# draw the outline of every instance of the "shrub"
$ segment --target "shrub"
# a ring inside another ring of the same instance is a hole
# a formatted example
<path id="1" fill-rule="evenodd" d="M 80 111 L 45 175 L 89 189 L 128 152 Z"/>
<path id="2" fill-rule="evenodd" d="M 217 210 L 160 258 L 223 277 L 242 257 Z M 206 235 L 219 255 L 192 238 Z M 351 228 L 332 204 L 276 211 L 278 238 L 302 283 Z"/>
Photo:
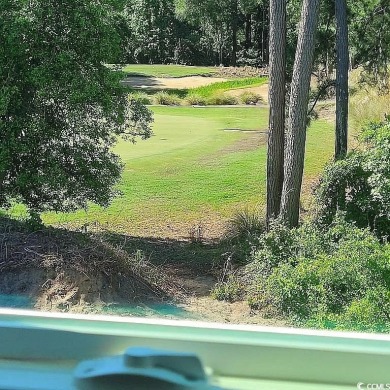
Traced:
<path id="1" fill-rule="evenodd" d="M 264 232 L 266 228 L 265 220 L 259 212 L 244 209 L 235 213 L 233 217 L 228 222 L 224 238 L 228 245 L 230 252 L 230 256 L 233 262 L 242 264 L 247 263 L 248 257 L 256 246 L 258 245 L 258 239 Z"/>
<path id="2" fill-rule="evenodd" d="M 238 104 L 238 99 L 233 96 L 228 95 L 221 93 L 216 93 L 215 95 L 211 96 L 208 100 L 208 104 L 211 105 L 234 105 Z"/>
<path id="3" fill-rule="evenodd" d="M 164 91 L 160 91 L 162 92 L 157 92 L 154 96 L 154 103 L 160 105 L 164 105 L 171 106 L 180 105 L 181 101 L 179 97 L 177 95 L 168 93 Z"/>
<path id="4" fill-rule="evenodd" d="M 368 332 L 373 332 L 390 333 L 390 291 L 382 286 L 368 291 L 366 295 L 362 298 L 354 301 L 349 305 L 345 311 L 340 314 L 327 314 L 321 313 L 311 318 L 304 324 L 305 326 L 328 329 L 345 330 L 354 330 Z"/>
<path id="5" fill-rule="evenodd" d="M 318 222 L 328 224 L 333 220 L 337 210 L 343 210 L 347 220 L 356 222 L 357 226 L 363 228 L 367 227 L 379 237 L 386 239 L 390 234 L 390 121 L 388 118 L 384 123 L 372 124 L 365 128 L 362 134 L 361 139 L 366 149 L 352 152 L 343 160 L 332 163 L 327 166 L 321 178 L 320 183 L 316 190 L 316 197 L 318 205 Z"/>
<path id="6" fill-rule="evenodd" d="M 243 287 L 239 279 L 234 274 L 230 274 L 227 281 L 218 282 L 215 286 L 211 294 L 213 298 L 218 300 L 232 302 L 239 300 L 242 296 L 243 291 Z"/>
<path id="7" fill-rule="evenodd" d="M 147 105 L 153 104 L 152 103 L 152 101 L 151 97 L 147 94 L 143 92 L 136 92 L 129 94 L 129 100 L 135 100 L 142 104 Z"/>
<path id="8" fill-rule="evenodd" d="M 250 105 L 254 105 L 262 101 L 262 99 L 260 95 L 254 93 L 249 91 L 245 91 L 240 95 L 240 99 L 243 104 Z"/>
<path id="9" fill-rule="evenodd" d="M 207 105 L 207 99 L 204 97 L 198 94 L 189 94 L 185 100 L 186 104 L 191 105 L 196 105 L 203 106 Z"/>
<path id="10" fill-rule="evenodd" d="M 255 211 L 251 211 L 248 209 L 243 209 L 238 211 L 237 211 L 229 221 L 228 226 L 226 233 L 227 238 L 232 239 L 250 239 L 254 237 L 257 237 L 264 233 L 266 229 L 265 219 L 261 214 Z"/>
<path id="11" fill-rule="evenodd" d="M 293 320 L 298 324 L 322 327 L 336 327 L 359 330 L 362 325 L 371 323 L 373 329 L 389 320 L 390 268 L 390 246 L 381 244 L 368 230 L 362 230 L 344 220 L 339 215 L 327 231 L 322 230 L 310 223 L 289 231 L 284 227 L 263 236 L 260 243 L 263 247 L 253 254 L 253 260 L 246 268 L 244 282 L 247 286 L 247 299 L 251 306 L 257 308 L 268 308 Z M 375 288 L 377 295 L 372 295 Z"/>

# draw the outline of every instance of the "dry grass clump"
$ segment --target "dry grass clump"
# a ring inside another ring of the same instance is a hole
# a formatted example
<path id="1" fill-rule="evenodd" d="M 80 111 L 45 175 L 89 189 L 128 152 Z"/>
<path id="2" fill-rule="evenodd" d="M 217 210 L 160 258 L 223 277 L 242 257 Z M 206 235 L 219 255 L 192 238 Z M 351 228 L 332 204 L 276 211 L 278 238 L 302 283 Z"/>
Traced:
<path id="1" fill-rule="evenodd" d="M 261 96 L 260 95 L 250 91 L 244 91 L 239 97 L 239 98 L 243 104 L 250 105 L 255 105 L 260 102 L 263 102 L 263 100 Z"/>
<path id="2" fill-rule="evenodd" d="M 160 91 L 153 95 L 154 104 L 160 105 L 173 106 L 177 106 L 181 105 L 181 100 L 177 95 L 169 93 L 164 91 Z"/>

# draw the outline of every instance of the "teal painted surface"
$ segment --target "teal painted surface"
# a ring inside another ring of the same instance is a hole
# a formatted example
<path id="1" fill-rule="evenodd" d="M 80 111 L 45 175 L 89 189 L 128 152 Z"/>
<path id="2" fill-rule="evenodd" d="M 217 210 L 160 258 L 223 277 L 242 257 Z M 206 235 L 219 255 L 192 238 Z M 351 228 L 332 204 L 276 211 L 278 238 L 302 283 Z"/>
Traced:
<path id="1" fill-rule="evenodd" d="M 196 319 L 196 317 L 187 311 L 180 307 L 172 304 L 166 303 L 168 304 L 150 304 L 136 305 L 114 304 L 108 306 L 103 309 L 102 314 L 126 316 L 147 317 L 169 318 L 176 319 Z"/>
<path id="2" fill-rule="evenodd" d="M 129 347 L 139 346 L 193 353 L 200 358 L 212 380 L 212 384 L 227 389 L 247 390 L 276 389 L 294 390 L 299 389 L 327 390 L 356 389 L 359 382 L 367 384 L 390 383 L 390 339 L 389 335 L 356 334 L 348 333 L 247 326 L 234 326 L 124 317 L 74 316 L 67 314 L 24 312 L 0 309 L 0 389 L 47 390 L 73 390 L 71 379 L 75 368 L 81 361 L 120 355 Z"/>
<path id="3" fill-rule="evenodd" d="M 34 307 L 33 301 L 28 297 L 26 296 L 16 295 L 12 295 L 0 294 L 0 307 L 7 308 L 31 309 Z"/>

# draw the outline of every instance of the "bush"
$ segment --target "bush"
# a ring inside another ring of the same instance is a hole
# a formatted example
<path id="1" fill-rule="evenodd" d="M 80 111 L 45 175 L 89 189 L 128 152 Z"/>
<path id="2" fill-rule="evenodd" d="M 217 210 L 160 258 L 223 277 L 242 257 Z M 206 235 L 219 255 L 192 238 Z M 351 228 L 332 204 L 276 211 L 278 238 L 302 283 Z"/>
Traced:
<path id="1" fill-rule="evenodd" d="M 172 106 L 180 105 L 181 101 L 179 97 L 177 95 L 168 93 L 164 91 L 160 91 L 162 92 L 157 92 L 154 96 L 154 103 L 159 105 L 163 105 Z"/>
<path id="2" fill-rule="evenodd" d="M 251 306 L 257 308 L 268 308 L 293 320 L 297 324 L 321 327 L 342 328 L 360 330 L 363 325 L 366 330 L 380 327 L 389 320 L 390 312 L 390 246 L 381 244 L 368 230 L 362 230 L 343 220 L 339 215 L 328 230 L 324 231 L 309 223 L 298 229 L 289 230 L 280 227 L 263 236 L 261 243 L 262 247 L 253 256 L 253 261 L 246 268 L 244 282 L 247 286 L 247 299 Z"/>
<path id="3" fill-rule="evenodd" d="M 262 101 L 262 99 L 260 95 L 254 93 L 249 91 L 245 91 L 240 95 L 240 99 L 243 104 L 250 105 L 254 105 Z"/>
<path id="4" fill-rule="evenodd" d="M 265 219 L 260 213 L 246 209 L 244 209 L 236 212 L 233 216 L 228 223 L 228 227 L 226 233 L 226 237 L 230 239 L 234 239 L 245 240 L 257 237 L 264 233 L 266 229 Z"/>
<path id="5" fill-rule="evenodd" d="M 238 102 L 236 98 L 234 96 L 226 95 L 222 93 L 217 93 L 209 98 L 208 100 L 208 104 L 211 105 L 234 105 L 238 104 Z"/>
<path id="6" fill-rule="evenodd" d="M 239 300 L 242 296 L 243 291 L 243 287 L 239 279 L 235 275 L 231 274 L 225 282 L 218 282 L 215 286 L 211 294 L 213 298 L 218 300 L 232 302 Z"/>
<path id="7" fill-rule="evenodd" d="M 185 100 L 186 104 L 190 105 L 194 105 L 203 106 L 207 105 L 207 99 L 204 97 L 198 94 L 190 94 Z"/>
<path id="8" fill-rule="evenodd" d="M 247 263 L 249 255 L 258 244 L 258 239 L 264 232 L 266 228 L 265 220 L 261 214 L 255 211 L 251 211 L 247 209 L 243 209 L 235 213 L 235 214 L 228 222 L 224 238 L 230 251 L 230 256 L 233 262 L 242 264 Z"/>
<path id="9" fill-rule="evenodd" d="M 363 228 L 367 227 L 380 238 L 387 239 L 390 234 L 390 122 L 388 118 L 384 123 L 372 124 L 365 128 L 360 139 L 366 147 L 362 150 L 352 152 L 343 160 L 332 163 L 327 166 L 321 178 L 320 183 L 316 190 L 316 197 L 318 205 L 318 222 L 328 224 L 332 222 L 338 209 L 344 211 L 347 220 L 356 222 L 357 226 Z"/>
<path id="10" fill-rule="evenodd" d="M 150 96 L 147 94 L 143 92 L 136 92 L 129 94 L 129 99 L 130 101 L 133 100 L 137 101 L 142 104 L 147 105 L 148 105 L 152 104 L 152 100 Z"/>
<path id="11" fill-rule="evenodd" d="M 364 298 L 352 302 L 343 313 L 337 314 L 325 315 L 321 313 L 315 316 L 306 322 L 305 326 L 327 329 L 344 330 L 354 330 L 368 332 L 390 333 L 390 291 L 382 287 L 378 287 L 368 291 Z"/>

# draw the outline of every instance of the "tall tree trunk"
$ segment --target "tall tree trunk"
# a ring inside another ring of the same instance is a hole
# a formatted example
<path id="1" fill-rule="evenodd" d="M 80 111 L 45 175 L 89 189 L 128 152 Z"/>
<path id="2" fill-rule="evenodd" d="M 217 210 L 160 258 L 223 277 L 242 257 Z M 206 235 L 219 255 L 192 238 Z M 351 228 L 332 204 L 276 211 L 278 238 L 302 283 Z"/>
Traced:
<path id="1" fill-rule="evenodd" d="M 233 10 L 232 19 L 232 49 L 231 62 L 231 66 L 236 66 L 237 64 L 237 53 L 238 45 L 237 41 L 238 23 L 238 1 L 235 1 L 233 6 L 234 6 Z"/>
<path id="2" fill-rule="evenodd" d="M 269 47 L 268 43 L 269 39 L 269 21 L 268 19 L 269 9 L 270 8 L 265 5 L 263 5 L 262 10 L 262 41 L 261 48 L 262 54 L 262 60 L 263 64 L 268 64 L 269 60 Z"/>
<path id="3" fill-rule="evenodd" d="M 347 17 L 347 5 L 346 0 L 337 0 L 335 3 L 336 25 L 336 54 L 337 58 L 336 81 L 336 110 L 335 153 L 335 158 L 336 160 L 344 158 L 346 156 L 348 144 L 348 82 L 349 60 L 348 28 Z"/>
<path id="4" fill-rule="evenodd" d="M 280 215 L 283 221 L 290 227 L 294 227 L 298 225 L 299 217 L 299 206 L 304 164 L 308 105 L 311 74 L 313 63 L 315 44 L 315 35 L 317 27 L 320 0 L 303 0 L 297 48 L 294 65 L 290 96 L 289 111 L 286 135 L 285 156 L 284 179 L 281 202 L 281 210 Z"/>
<path id="5" fill-rule="evenodd" d="M 245 47 L 247 50 L 250 49 L 250 48 L 252 44 L 252 14 L 248 13 L 245 18 Z"/>
<path id="6" fill-rule="evenodd" d="M 234 24 L 233 22 L 232 37 L 232 51 L 231 62 L 231 66 L 235 67 L 237 64 L 237 49 L 238 45 L 237 40 L 237 20 Z"/>
<path id="7" fill-rule="evenodd" d="M 269 51 L 270 59 L 269 63 L 270 73 L 269 101 L 270 107 L 267 163 L 267 226 L 269 226 L 270 221 L 279 215 L 282 190 L 283 186 L 284 154 L 285 120 L 286 67 L 286 0 L 270 0 L 270 28 Z"/>

